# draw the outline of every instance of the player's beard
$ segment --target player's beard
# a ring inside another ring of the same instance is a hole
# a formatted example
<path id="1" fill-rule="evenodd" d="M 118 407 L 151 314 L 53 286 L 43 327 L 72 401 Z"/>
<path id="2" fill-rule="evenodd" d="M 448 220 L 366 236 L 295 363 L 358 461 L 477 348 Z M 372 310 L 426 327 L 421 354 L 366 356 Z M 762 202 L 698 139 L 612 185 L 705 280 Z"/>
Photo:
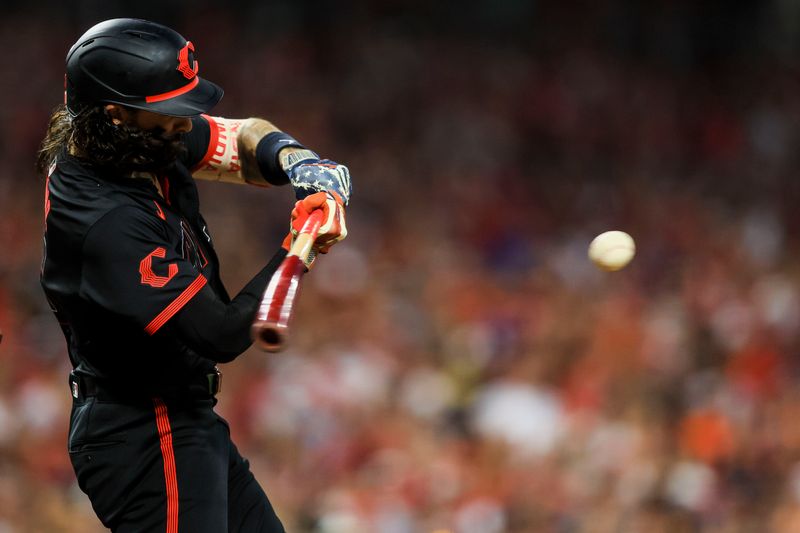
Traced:
<path id="1" fill-rule="evenodd" d="M 145 130 L 133 125 L 125 124 L 114 124 L 102 107 L 88 108 L 72 118 L 72 132 L 70 141 L 75 149 L 75 155 L 90 165 L 100 168 L 121 177 L 129 176 L 135 172 L 159 173 L 172 166 L 185 150 L 181 134 L 166 136 L 163 129 Z"/>
<path id="2" fill-rule="evenodd" d="M 114 168 L 125 175 L 134 172 L 143 172 L 158 173 L 163 171 L 174 164 L 177 159 L 184 153 L 185 149 L 181 133 L 170 136 L 165 135 L 163 129 L 145 130 L 131 125 L 120 125 L 116 127 L 118 134 L 116 141 L 117 155 L 114 162 Z"/>

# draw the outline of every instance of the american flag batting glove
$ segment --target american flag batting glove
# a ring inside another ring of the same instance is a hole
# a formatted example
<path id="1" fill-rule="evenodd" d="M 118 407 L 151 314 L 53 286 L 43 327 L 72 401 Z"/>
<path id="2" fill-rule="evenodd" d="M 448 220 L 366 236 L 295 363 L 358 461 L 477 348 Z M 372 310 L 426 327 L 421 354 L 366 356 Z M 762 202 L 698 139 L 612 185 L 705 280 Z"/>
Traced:
<path id="1" fill-rule="evenodd" d="M 336 193 L 344 206 L 348 205 L 351 193 L 351 177 L 347 167 L 327 159 L 307 159 L 292 166 L 287 172 L 297 199 L 301 200 L 314 193 L 330 191 Z"/>

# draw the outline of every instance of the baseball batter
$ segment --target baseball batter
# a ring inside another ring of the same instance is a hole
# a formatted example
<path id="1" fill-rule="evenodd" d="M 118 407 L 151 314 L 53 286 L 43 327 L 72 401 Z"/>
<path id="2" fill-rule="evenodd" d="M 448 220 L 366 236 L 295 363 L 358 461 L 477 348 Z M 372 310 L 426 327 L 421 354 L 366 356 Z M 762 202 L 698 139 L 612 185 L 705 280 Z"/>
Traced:
<path id="1" fill-rule="evenodd" d="M 315 247 L 323 253 L 346 236 L 344 209 L 351 194 L 348 168 L 319 156 L 262 119 L 231 120 L 206 115 L 222 97 L 222 89 L 199 76 L 195 45 L 167 27 L 143 20 L 113 19 L 90 28 L 69 50 L 66 63 L 66 102 L 53 113 L 37 164 L 46 179 L 45 230 L 41 283 L 65 336 L 73 369 L 68 379 L 72 400 L 68 450 L 80 487 L 89 497 L 96 514 L 105 526 L 116 532 L 276 532 L 285 531 L 270 502 L 230 438 L 227 423 L 213 411 L 222 378 L 215 364 L 232 360 L 250 346 L 249 329 L 264 288 L 309 212 L 322 208 L 325 218 Z M 212 238 L 200 211 L 195 178 L 254 184 L 265 187 L 291 183 L 298 201 L 291 215 L 292 231 L 272 258 L 233 299 L 221 282 Z"/>

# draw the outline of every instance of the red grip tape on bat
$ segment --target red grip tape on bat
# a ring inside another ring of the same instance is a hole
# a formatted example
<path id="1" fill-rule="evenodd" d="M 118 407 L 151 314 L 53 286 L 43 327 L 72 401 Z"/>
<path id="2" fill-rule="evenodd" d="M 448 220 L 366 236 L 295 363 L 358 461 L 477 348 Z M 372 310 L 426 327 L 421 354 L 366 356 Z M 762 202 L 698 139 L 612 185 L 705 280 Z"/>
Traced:
<path id="1" fill-rule="evenodd" d="M 285 346 L 288 335 L 288 327 L 299 291 L 299 285 L 303 275 L 306 271 L 305 262 L 312 252 L 312 248 L 322 222 L 323 213 L 320 208 L 310 214 L 291 247 L 288 253 L 271 278 L 264 293 L 255 319 L 251 328 L 251 332 L 255 343 L 260 349 L 271 352 L 277 352 Z"/>

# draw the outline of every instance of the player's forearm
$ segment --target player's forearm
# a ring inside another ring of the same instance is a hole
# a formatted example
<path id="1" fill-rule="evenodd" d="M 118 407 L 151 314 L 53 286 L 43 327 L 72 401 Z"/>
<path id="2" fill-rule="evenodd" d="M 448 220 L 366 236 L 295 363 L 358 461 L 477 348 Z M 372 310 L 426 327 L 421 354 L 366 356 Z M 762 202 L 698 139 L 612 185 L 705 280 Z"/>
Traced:
<path id="1" fill-rule="evenodd" d="M 280 175 L 265 176 L 263 170 L 264 162 L 259 162 L 257 149 L 259 144 L 268 134 L 281 131 L 273 124 L 266 120 L 258 118 L 249 118 L 243 124 L 237 137 L 242 165 L 241 171 L 244 178 L 249 184 L 264 181 L 274 184 L 285 179 L 284 183 L 288 183 L 288 179 Z M 285 157 L 289 154 L 299 152 L 302 148 L 290 147 L 284 147 L 279 152 L 280 157 Z"/>
<path id="2" fill-rule="evenodd" d="M 250 328 L 263 292 L 269 280 L 287 252 L 281 249 L 271 260 L 239 293 L 230 303 L 225 303 L 208 286 L 199 292 L 171 321 L 170 329 L 200 356 L 222 363 L 231 361 L 247 349 L 252 343 L 250 336 Z"/>
<path id="3" fill-rule="evenodd" d="M 242 124 L 237 139 L 239 149 L 241 164 L 241 173 L 243 178 L 246 182 L 255 184 L 262 183 L 267 184 L 269 183 L 260 171 L 256 156 L 256 149 L 260 140 L 268 134 L 272 132 L 279 131 L 277 127 L 269 121 L 258 118 L 249 118 Z"/>
<path id="4" fill-rule="evenodd" d="M 269 154 L 269 161 L 264 161 L 264 150 L 259 151 L 260 142 L 271 133 L 276 133 L 282 131 L 271 122 L 262 118 L 232 119 L 220 117 L 207 117 L 212 127 L 212 137 L 211 141 L 213 148 L 193 173 L 195 178 L 203 180 L 255 185 L 265 187 L 288 184 L 289 180 L 284 169 L 291 154 L 304 151 L 302 148 L 282 145 L 276 146 L 275 154 Z"/>

